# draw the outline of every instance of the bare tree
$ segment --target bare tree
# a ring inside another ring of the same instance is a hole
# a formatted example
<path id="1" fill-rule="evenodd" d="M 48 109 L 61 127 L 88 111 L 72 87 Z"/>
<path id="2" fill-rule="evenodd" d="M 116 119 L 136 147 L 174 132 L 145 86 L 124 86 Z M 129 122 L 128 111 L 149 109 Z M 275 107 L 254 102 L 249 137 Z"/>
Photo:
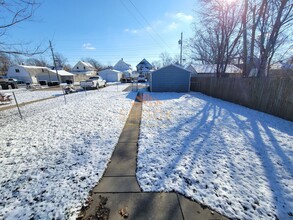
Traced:
<path id="1" fill-rule="evenodd" d="M 268 76 L 268 73 L 271 61 L 277 49 L 283 44 L 287 37 L 286 31 L 292 26 L 293 15 L 292 11 L 293 7 L 293 0 L 274 0 L 268 1 L 262 0 L 261 7 L 257 16 L 258 21 L 259 19 L 258 27 L 259 35 L 257 39 L 256 38 L 259 49 L 259 56 L 260 64 L 258 70 L 258 76 L 263 77 Z"/>
<path id="2" fill-rule="evenodd" d="M 89 63 L 98 71 L 102 70 L 104 67 L 100 62 L 92 58 L 86 57 L 88 58 L 81 59 L 84 60 L 84 61 Z"/>
<path id="3" fill-rule="evenodd" d="M 197 27 L 195 27 L 195 33 L 194 37 L 189 40 L 189 46 L 191 51 L 191 55 L 190 56 L 193 61 L 199 62 L 203 64 L 215 64 L 217 61 L 217 46 L 215 37 L 212 33 L 214 32 L 212 30 L 208 29 L 204 32 L 201 30 L 197 29 Z"/>
<path id="4" fill-rule="evenodd" d="M 248 72 L 248 44 L 247 39 L 248 41 L 247 30 L 247 23 L 248 5 L 248 0 L 244 0 L 244 5 L 242 17 L 243 33 L 243 75 L 246 76 L 247 76 Z"/>
<path id="5" fill-rule="evenodd" d="M 67 63 L 67 65 L 66 63 L 63 67 L 63 70 L 70 72 L 72 70 L 72 66 L 71 65 Z"/>
<path id="6" fill-rule="evenodd" d="M 0 53 L 0 75 L 4 75 L 7 72 L 9 67 L 12 63 L 11 57 L 9 55 L 2 53 Z"/>
<path id="7" fill-rule="evenodd" d="M 192 52 L 191 57 L 194 61 L 199 61 L 203 63 L 211 63 L 217 65 L 217 76 L 221 77 L 226 71 L 227 64 L 231 62 L 239 53 L 240 38 L 241 38 L 243 29 L 241 23 L 241 16 L 242 6 L 236 1 L 232 2 L 213 0 L 201 0 L 203 10 L 200 14 L 200 21 L 195 28 L 195 35 L 189 43 Z"/>
<path id="8" fill-rule="evenodd" d="M 68 59 L 60 53 L 58 53 L 58 52 L 54 54 L 54 58 L 56 63 L 57 69 L 62 69 L 67 71 L 71 71 L 72 67 L 68 62 Z M 53 68 L 55 68 L 54 66 Z"/>
<path id="9" fill-rule="evenodd" d="M 66 64 L 67 66 L 68 59 L 65 57 L 60 53 L 55 53 L 54 56 L 57 67 L 63 68 Z"/>
<path id="10" fill-rule="evenodd" d="M 12 60 L 13 60 L 13 64 L 18 65 L 24 65 L 25 64 L 25 60 L 23 56 L 16 54 L 14 54 Z"/>
<path id="11" fill-rule="evenodd" d="M 180 62 L 180 55 L 178 54 L 174 56 L 173 57 L 173 63 L 178 64 L 179 66 Z"/>
<path id="12" fill-rule="evenodd" d="M 245 4 L 242 21 L 244 29 L 243 36 L 243 56 L 244 72 L 247 76 L 251 69 L 256 68 L 258 69 L 258 76 L 261 77 L 267 76 L 272 61 L 276 53 L 276 51 L 283 47 L 286 52 L 285 42 L 286 43 L 290 35 L 288 30 L 292 25 L 292 8 L 293 0 L 244 0 Z M 284 53 L 280 56 L 284 57 Z"/>
<path id="13" fill-rule="evenodd" d="M 41 50 L 41 46 L 39 45 L 34 48 L 30 47 L 30 43 L 20 43 L 14 42 L 9 44 L 5 38 L 5 37 L 11 28 L 20 23 L 27 21 L 31 19 L 35 11 L 39 6 L 40 4 L 33 0 L 23 0 L 5 1 L 1 0 L 0 3 L 0 53 L 11 54 L 15 55 L 19 54 L 31 56 L 31 55 L 43 53 L 46 50 Z"/>
<path id="14" fill-rule="evenodd" d="M 289 64 L 293 64 L 293 55 L 291 55 L 289 59 L 288 57 L 287 63 Z"/>
<path id="15" fill-rule="evenodd" d="M 42 57 L 38 58 L 31 58 L 27 59 L 25 63 L 28 65 L 33 66 L 39 66 L 44 67 L 49 66 L 47 61 Z"/>
<path id="16" fill-rule="evenodd" d="M 154 68 L 157 69 L 161 68 L 161 62 L 158 60 L 156 60 L 151 63 Z"/>
<path id="17" fill-rule="evenodd" d="M 292 33 L 288 32 L 292 26 L 293 14 L 293 0 L 248 0 L 229 2 L 214 0 L 199 0 L 204 4 L 202 5 L 203 11 L 200 15 L 200 24 L 195 29 L 195 37 L 190 40 L 191 58 L 196 61 L 204 63 L 217 63 L 217 68 L 218 76 L 223 73 L 227 64 L 232 61 L 234 57 L 242 58 L 243 62 L 243 71 L 244 77 L 248 75 L 251 69 L 257 68 L 259 77 L 267 76 L 272 60 L 277 58 L 275 57 L 277 50 L 289 51 L 287 48 L 291 46 L 286 44 Z"/>
<path id="18" fill-rule="evenodd" d="M 173 63 L 174 63 L 174 61 L 172 57 L 171 57 L 169 53 L 165 52 L 163 52 L 158 56 L 160 56 L 161 62 L 162 67 L 169 65 Z"/>

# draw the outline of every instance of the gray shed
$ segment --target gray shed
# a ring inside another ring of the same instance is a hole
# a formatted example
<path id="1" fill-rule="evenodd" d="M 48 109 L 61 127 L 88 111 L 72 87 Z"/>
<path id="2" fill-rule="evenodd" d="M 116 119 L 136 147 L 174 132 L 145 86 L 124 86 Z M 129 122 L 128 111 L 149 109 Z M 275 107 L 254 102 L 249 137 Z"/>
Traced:
<path id="1" fill-rule="evenodd" d="M 150 84 L 150 91 L 153 92 L 189 92 L 190 90 L 190 71 L 187 70 L 180 66 L 173 64 L 170 65 L 162 68 L 151 73 Z"/>

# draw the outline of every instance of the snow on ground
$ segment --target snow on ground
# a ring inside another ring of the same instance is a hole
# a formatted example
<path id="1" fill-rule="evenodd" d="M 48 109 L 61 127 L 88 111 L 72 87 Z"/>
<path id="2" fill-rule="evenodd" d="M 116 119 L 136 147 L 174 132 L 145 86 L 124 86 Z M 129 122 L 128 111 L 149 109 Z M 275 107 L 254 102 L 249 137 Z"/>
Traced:
<path id="1" fill-rule="evenodd" d="M 143 104 L 143 113 L 138 153 L 137 177 L 140 185 L 144 191 L 177 191 L 214 209 L 231 218 L 250 219 L 292 219 L 293 211 L 293 123 L 276 117 L 217 99 L 206 96 L 199 93 L 145 93 L 143 97 L 147 100 Z"/>
<path id="2" fill-rule="evenodd" d="M 5 107 L 7 106 L 14 105 L 16 104 L 12 92 L 14 92 L 18 103 L 19 104 L 23 103 L 52 97 L 60 96 L 64 95 L 62 90 L 57 88 L 57 89 L 53 88 L 52 90 L 41 90 L 43 89 L 37 90 L 28 90 L 24 88 L 20 88 L 22 89 L 8 90 L 0 90 L 0 92 L 4 93 L 8 95 L 11 95 L 12 101 L 13 102 L 2 104 L 1 102 L 0 106 L 0 110 Z M 131 86 L 131 84 L 112 83 L 105 88 L 100 88 L 99 91 L 108 92 L 121 92 L 129 86 Z M 82 90 L 80 90 L 80 92 L 85 92 Z"/>
<path id="3" fill-rule="evenodd" d="M 25 119 L 20 121 L 16 108 L 0 111 L 0 127 L 1 131 L 0 142 L 0 219 L 66 219 L 76 217 L 76 211 L 85 200 L 89 192 L 100 179 L 105 169 L 122 130 L 136 93 L 108 93 L 94 90 L 83 93 L 77 93 L 66 96 L 68 104 L 64 103 L 63 96 L 27 105 L 21 108 Z"/>
<path id="4" fill-rule="evenodd" d="M 2 108 L 11 105 L 16 105 L 15 100 L 13 95 L 12 92 L 14 92 L 18 103 L 19 104 L 26 102 L 28 102 L 41 99 L 57 96 L 59 96 L 63 94 L 61 89 L 59 90 L 50 91 L 42 90 L 38 90 L 34 91 L 25 89 L 20 89 L 13 91 L 14 90 L 10 90 L 4 91 L 6 90 L 0 91 L 0 92 L 4 93 L 8 95 L 11 95 L 12 100 L 13 99 L 11 103 L 4 104 L 0 104 L 0 111 L 1 109 Z"/>

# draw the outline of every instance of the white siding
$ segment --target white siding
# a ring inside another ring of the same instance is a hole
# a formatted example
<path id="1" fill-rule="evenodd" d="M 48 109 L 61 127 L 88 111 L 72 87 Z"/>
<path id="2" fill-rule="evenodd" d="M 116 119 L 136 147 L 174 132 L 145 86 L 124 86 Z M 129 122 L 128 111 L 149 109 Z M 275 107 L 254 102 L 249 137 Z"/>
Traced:
<path id="1" fill-rule="evenodd" d="M 100 71 L 98 74 L 104 79 L 108 82 L 119 82 L 122 77 L 122 73 L 118 71 L 108 69 L 106 70 Z"/>
<path id="2" fill-rule="evenodd" d="M 93 69 L 95 68 L 91 66 L 91 64 L 80 61 L 72 68 L 72 72 L 89 72 L 96 71 Z"/>
<path id="3" fill-rule="evenodd" d="M 9 68 L 7 75 L 10 78 L 14 78 L 25 83 L 37 84 L 38 82 L 37 78 L 33 75 L 30 74 L 26 69 L 21 66 L 13 66 Z"/>
<path id="4" fill-rule="evenodd" d="M 55 81 L 59 81 L 59 80 L 56 73 L 51 72 L 47 71 L 48 72 L 39 73 L 37 76 L 38 81 L 48 81 L 46 82 Z"/>
<path id="5" fill-rule="evenodd" d="M 120 60 L 114 65 L 114 69 L 122 72 L 130 70 L 132 70 L 132 67 L 126 63 L 121 59 L 122 60 Z"/>

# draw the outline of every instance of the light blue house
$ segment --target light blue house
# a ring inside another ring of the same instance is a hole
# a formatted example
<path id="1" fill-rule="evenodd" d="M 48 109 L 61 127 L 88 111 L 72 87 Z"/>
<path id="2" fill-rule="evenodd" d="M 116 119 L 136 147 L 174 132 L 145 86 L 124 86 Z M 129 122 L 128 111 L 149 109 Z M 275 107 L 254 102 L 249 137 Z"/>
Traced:
<path id="1" fill-rule="evenodd" d="M 190 90 L 190 77 L 191 73 L 187 70 L 180 66 L 178 65 L 172 64 L 155 71 L 151 73 L 150 82 L 150 91 L 153 92 L 189 92 Z"/>

